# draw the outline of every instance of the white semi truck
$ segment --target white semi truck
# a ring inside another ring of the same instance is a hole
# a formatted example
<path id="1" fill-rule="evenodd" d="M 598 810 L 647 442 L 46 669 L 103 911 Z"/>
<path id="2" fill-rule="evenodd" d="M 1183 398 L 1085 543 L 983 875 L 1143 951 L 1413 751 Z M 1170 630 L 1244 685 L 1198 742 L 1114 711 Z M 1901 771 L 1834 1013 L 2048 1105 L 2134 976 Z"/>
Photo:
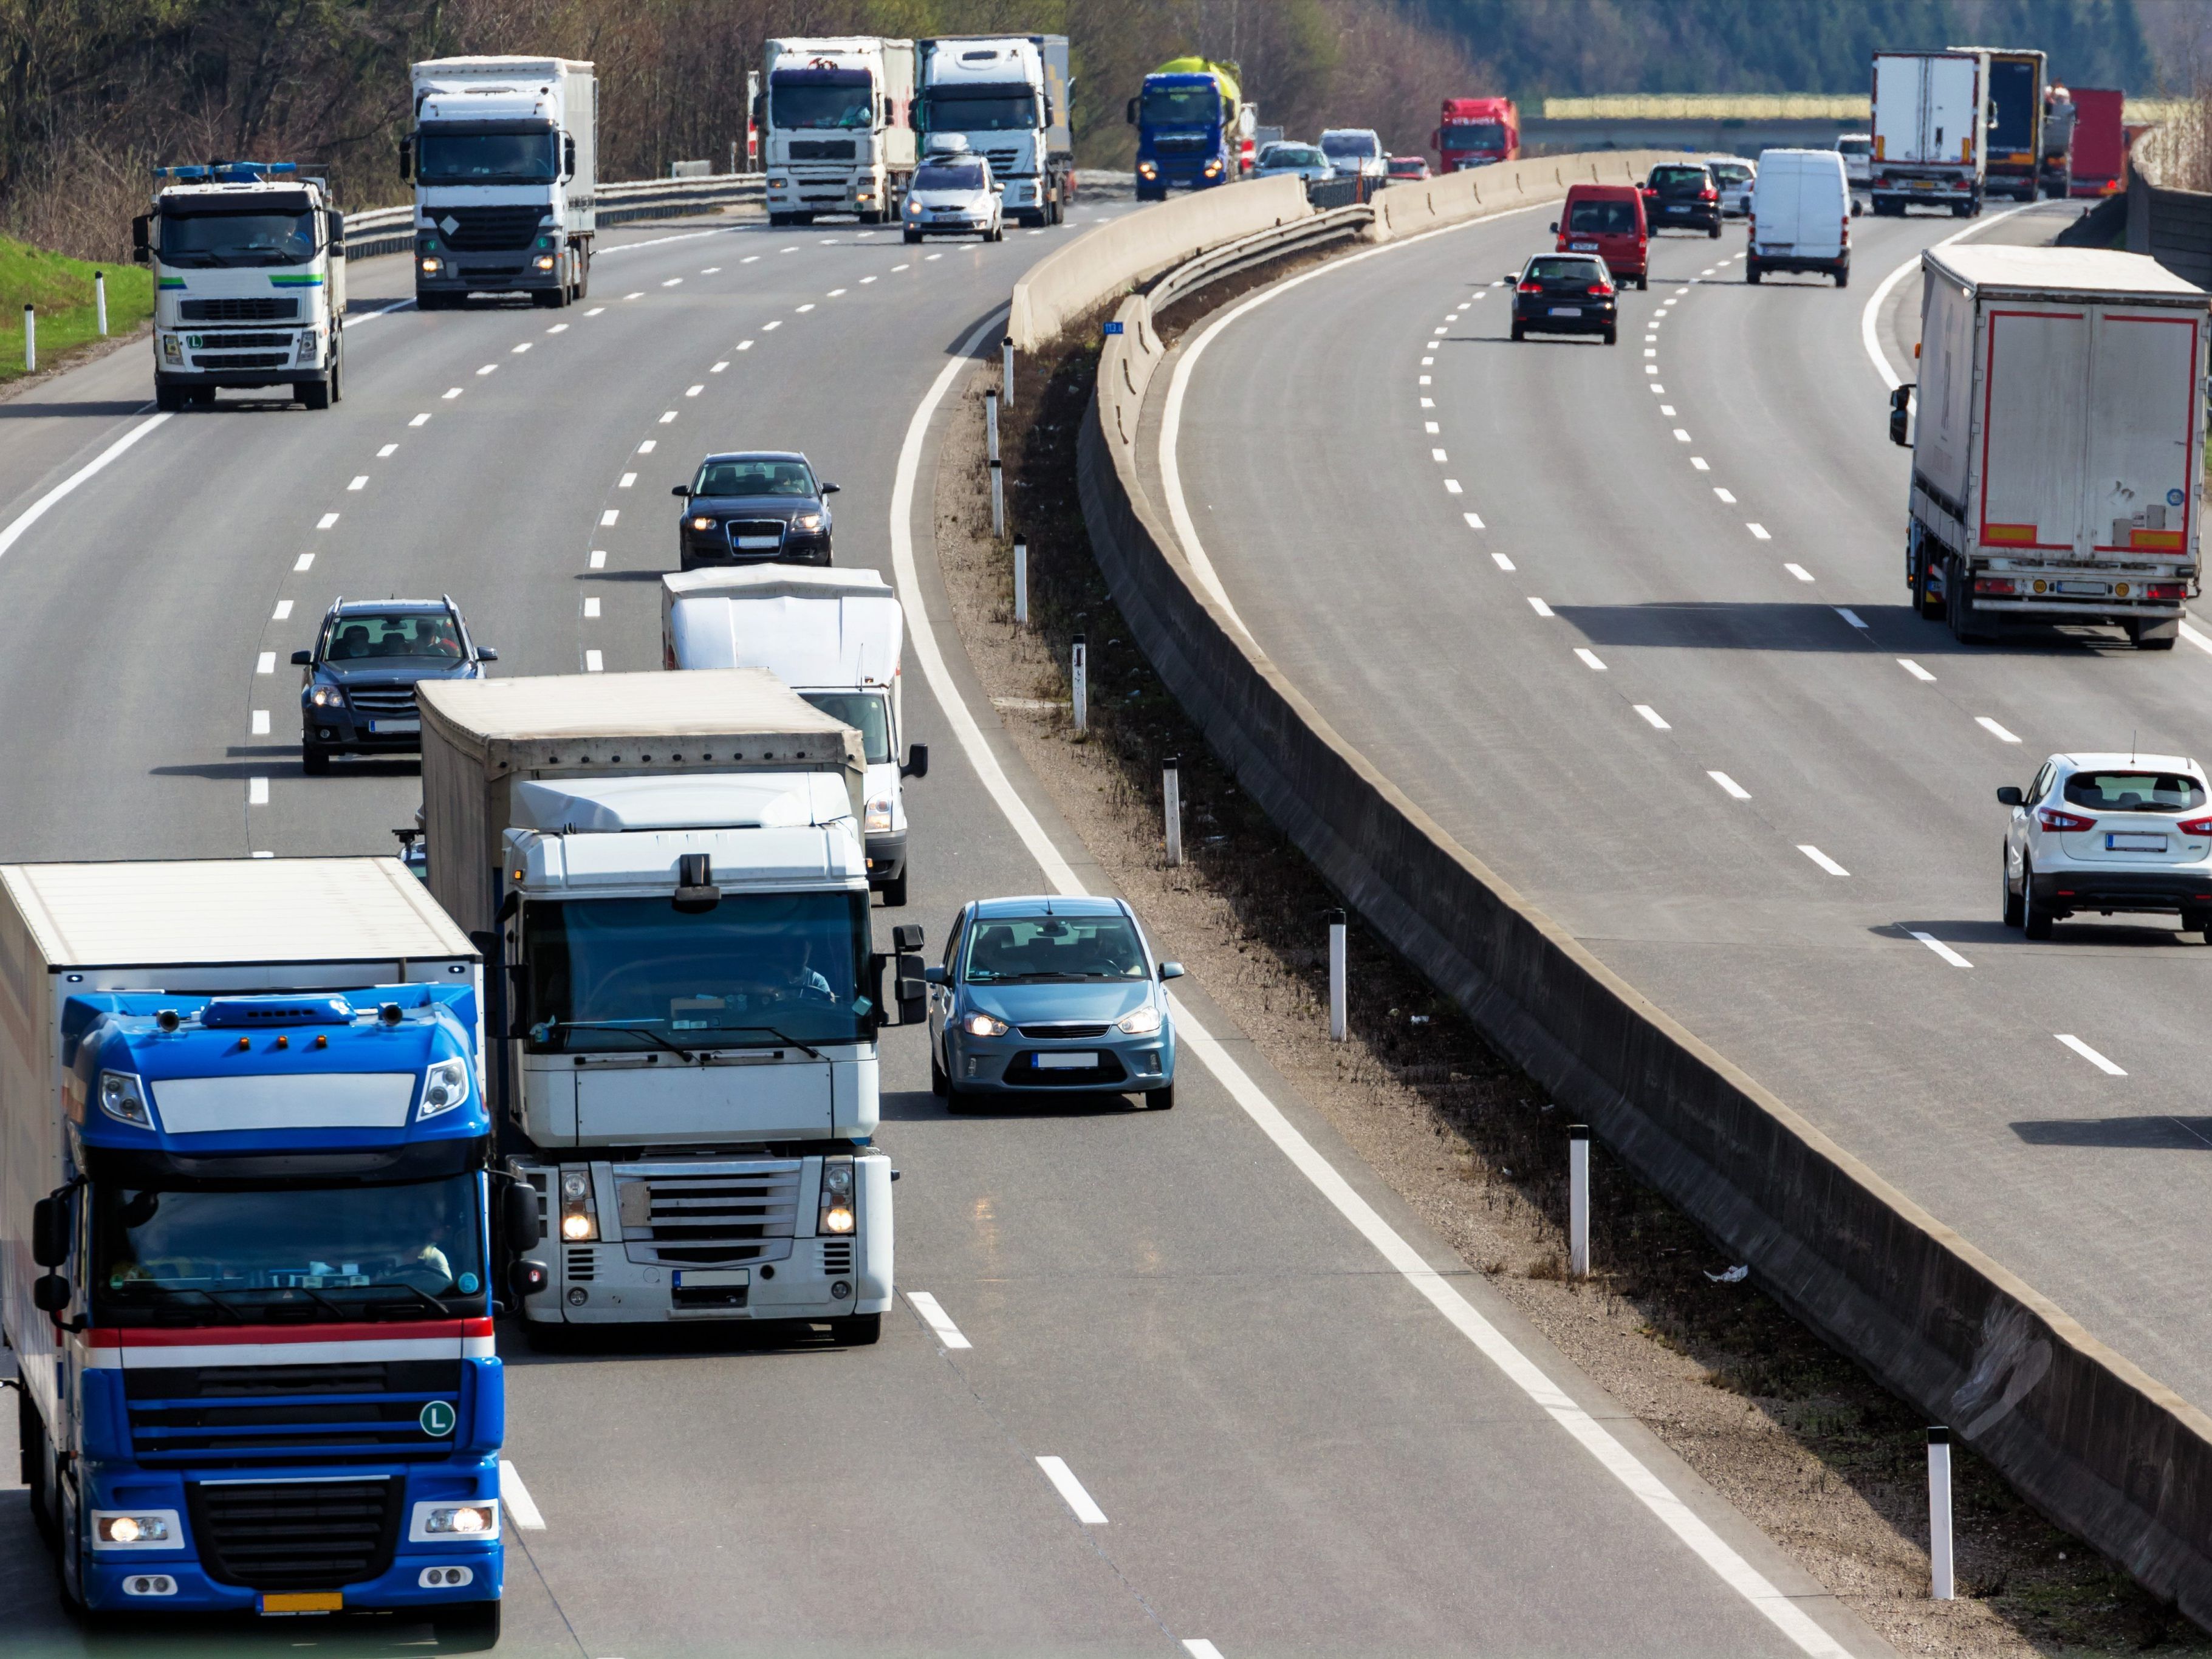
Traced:
<path id="1" fill-rule="evenodd" d="M 1876 214 L 1901 216 L 1911 203 L 1947 206 L 1956 216 L 1974 216 L 1981 209 L 1986 179 L 1986 107 L 1991 80 L 1989 52 L 1977 48 L 1946 52 L 1878 52 L 1873 54 L 1871 197 Z"/>
<path id="2" fill-rule="evenodd" d="M 426 682 L 420 693 L 428 882 L 436 898 L 469 927 L 494 967 L 495 1079 L 514 1173 L 541 1194 L 547 1238 L 523 1307 L 532 1332 L 562 1324 L 733 1320 L 825 1323 L 837 1340 L 874 1341 L 893 1288 L 892 1169 L 872 1139 L 878 1121 L 878 1046 L 888 957 L 872 950 L 870 896 L 858 823 L 865 768 L 860 735 L 755 669 Z M 899 1023 L 924 1018 L 919 927 L 895 928 Z"/>
<path id="3" fill-rule="evenodd" d="M 1919 380 L 1892 393 L 1891 439 L 1912 449 L 1905 575 L 1924 616 L 1946 618 L 1961 641 L 1992 640 L 2006 621 L 2118 625 L 2142 648 L 2172 649 L 2189 599 L 2197 592 L 2203 429 L 2201 392 L 2212 297 L 2145 256 L 2100 250 L 1972 244 L 1924 250 Z"/>
<path id="4" fill-rule="evenodd" d="M 300 176 L 293 163 L 228 162 L 159 168 L 151 211 L 133 222 L 134 257 L 152 268 L 155 293 L 153 348 L 157 408 L 166 412 L 213 404 L 217 389 L 283 386 L 307 409 L 325 409 L 342 396 L 345 258 L 343 220 L 321 179 Z"/>
<path id="5" fill-rule="evenodd" d="M 957 136 L 969 151 L 988 156 L 993 179 L 1005 186 L 1004 210 L 1024 223 L 1039 226 L 1060 222 L 1074 189 L 1068 41 L 1066 36 L 1037 34 L 1012 36 L 961 36 L 924 40 L 921 45 L 921 83 L 918 124 L 925 142 Z"/>
<path id="6" fill-rule="evenodd" d="M 458 306 L 471 294 L 529 293 L 538 305 L 558 308 L 586 295 L 596 224 L 596 79 L 592 63 L 532 57 L 462 57 L 419 62 L 412 69 L 414 125 L 402 145 L 401 167 L 416 187 L 416 294 L 424 311 Z"/>
<path id="7" fill-rule="evenodd" d="M 775 38 L 766 41 L 763 119 L 766 204 L 771 225 L 805 224 L 823 215 L 855 215 L 863 224 L 884 223 L 899 214 L 916 163 L 916 142 L 911 125 L 915 88 L 915 48 L 913 40 L 872 37 Z"/>
<path id="8" fill-rule="evenodd" d="M 905 745 L 902 691 L 902 610 L 891 587 L 877 570 L 768 566 L 676 573 L 662 577 L 664 664 L 670 669 L 759 668 L 772 673 L 810 704 L 861 732 L 866 769 L 863 828 L 868 880 L 888 908 L 905 905 L 908 893 L 908 826 L 902 781 L 927 776 L 927 746 Z"/>

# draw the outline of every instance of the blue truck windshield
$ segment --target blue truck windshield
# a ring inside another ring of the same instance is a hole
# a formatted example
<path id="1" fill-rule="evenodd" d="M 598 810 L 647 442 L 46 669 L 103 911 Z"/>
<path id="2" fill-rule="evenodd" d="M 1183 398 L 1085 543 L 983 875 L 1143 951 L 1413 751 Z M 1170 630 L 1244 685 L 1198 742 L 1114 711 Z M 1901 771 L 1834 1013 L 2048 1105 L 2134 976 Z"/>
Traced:
<path id="1" fill-rule="evenodd" d="M 195 1185 L 170 1188 L 114 1182 L 95 1184 L 91 1215 L 94 1317 L 100 1323 L 149 1325 L 343 1322 L 458 1317 L 483 1313 L 487 1295 L 479 1176 L 465 1173 L 424 1182 L 284 1188 Z"/>
<path id="2" fill-rule="evenodd" d="M 1183 87 L 1176 88 L 1147 88 L 1141 95 L 1140 124 L 1146 127 L 1211 125 L 1220 119 L 1221 100 L 1218 93 L 1211 87 Z"/>
<path id="3" fill-rule="evenodd" d="M 440 185 L 547 183 L 557 180 L 561 174 L 561 155 L 557 137 L 550 128 L 510 131 L 479 129 L 444 131 L 426 128 L 419 134 L 419 153 L 416 166 L 417 180 L 423 185 Z"/>
<path id="4" fill-rule="evenodd" d="M 530 1051 L 538 1053 L 619 1053 L 858 1042 L 870 1035 L 872 1004 L 863 991 L 869 945 L 868 899 L 865 894 L 832 893 L 728 895 L 708 911 L 679 912 L 668 897 L 532 901 L 524 911 Z"/>
<path id="5" fill-rule="evenodd" d="M 312 211 L 191 213 L 165 208 L 161 216 L 161 258 L 163 264 L 179 268 L 212 268 L 301 264 L 313 258 L 317 248 L 315 216 Z"/>
<path id="6" fill-rule="evenodd" d="M 1040 123 L 1037 100 L 1033 92 L 1025 87 L 1012 90 L 950 92 L 934 88 L 927 94 L 924 107 L 926 130 L 953 132 L 1033 131 Z"/>
<path id="7" fill-rule="evenodd" d="M 872 82 L 866 71 L 777 71 L 771 78 L 770 125 L 780 130 L 866 130 L 872 126 L 873 106 Z"/>

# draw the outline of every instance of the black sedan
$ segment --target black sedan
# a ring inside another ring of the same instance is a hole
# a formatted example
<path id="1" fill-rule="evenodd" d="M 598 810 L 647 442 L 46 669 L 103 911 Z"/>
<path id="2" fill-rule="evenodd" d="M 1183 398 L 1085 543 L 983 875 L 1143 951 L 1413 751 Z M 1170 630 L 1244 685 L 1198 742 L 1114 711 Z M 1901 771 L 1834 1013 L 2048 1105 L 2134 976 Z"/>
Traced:
<path id="1" fill-rule="evenodd" d="M 1545 254 L 1532 257 L 1520 272 L 1507 275 L 1515 286 L 1510 338 L 1521 342 L 1528 333 L 1599 333 L 1607 345 L 1617 343 L 1618 320 L 1616 285 L 1604 260 L 1591 255 Z"/>
<path id="2" fill-rule="evenodd" d="M 751 452 L 710 455 L 702 462 L 691 484 L 676 486 L 672 493 L 684 501 L 678 527 L 681 568 L 687 571 L 708 566 L 781 562 L 828 566 L 832 562 L 832 522 L 826 498 L 838 492 L 837 484 L 818 481 L 805 455 L 795 452 Z"/>
<path id="3" fill-rule="evenodd" d="M 1666 228 L 1703 229 L 1711 239 L 1721 235 L 1722 210 L 1718 181 L 1711 170 L 1703 163 L 1662 163 L 1654 167 L 1641 189 L 1649 227 L 1653 235 Z"/>
<path id="4" fill-rule="evenodd" d="M 449 596 L 435 600 L 337 601 L 325 614 L 313 648 L 295 651 L 290 660 L 305 670 L 301 695 L 303 770 L 311 775 L 325 774 L 334 755 L 410 753 L 420 749 L 420 720 L 414 687 L 424 678 L 481 678 L 497 651 L 474 643 L 458 607 Z"/>

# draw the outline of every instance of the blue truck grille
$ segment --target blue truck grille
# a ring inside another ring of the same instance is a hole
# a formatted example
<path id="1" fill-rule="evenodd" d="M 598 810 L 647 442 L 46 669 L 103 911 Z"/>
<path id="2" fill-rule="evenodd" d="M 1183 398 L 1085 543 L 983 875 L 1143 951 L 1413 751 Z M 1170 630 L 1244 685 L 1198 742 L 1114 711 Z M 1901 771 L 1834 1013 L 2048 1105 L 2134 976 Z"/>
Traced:
<path id="1" fill-rule="evenodd" d="M 386 1478 L 333 1480 L 210 1481 L 188 1485 L 187 1504 L 203 1568 L 217 1581 L 269 1591 L 333 1589 L 380 1577 L 388 1570 L 396 1552 L 403 1505 L 403 1483 Z"/>
<path id="2" fill-rule="evenodd" d="M 189 1464 L 198 1468 L 260 1467 L 307 1461 L 325 1463 L 349 1459 L 438 1461 L 452 1455 L 459 1419 L 462 1362 L 459 1358 L 279 1366 L 125 1369 L 125 1392 L 133 1447 L 138 1461 L 150 1467 Z M 425 1412 L 435 1401 L 452 1409 Z"/>

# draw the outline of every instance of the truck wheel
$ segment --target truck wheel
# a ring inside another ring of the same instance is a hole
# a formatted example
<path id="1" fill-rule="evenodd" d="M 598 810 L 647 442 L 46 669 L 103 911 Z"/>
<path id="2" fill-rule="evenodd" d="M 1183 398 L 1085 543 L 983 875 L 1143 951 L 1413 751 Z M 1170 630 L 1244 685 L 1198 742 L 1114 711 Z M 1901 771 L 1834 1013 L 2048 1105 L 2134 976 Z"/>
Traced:
<path id="1" fill-rule="evenodd" d="M 1996 629 L 1978 620 L 1971 592 L 1971 579 L 1955 556 L 1947 560 L 1945 573 L 1946 607 L 1952 631 L 1961 644 L 1990 643 L 1997 637 Z"/>
<path id="2" fill-rule="evenodd" d="M 501 1632 L 502 1601 L 495 1600 L 460 1604 L 431 1613 L 430 1626 L 441 1650 L 485 1650 L 497 1644 Z"/>
<path id="3" fill-rule="evenodd" d="M 2002 912 L 2003 923 L 2007 927 L 2018 928 L 2022 927 L 2024 920 L 2024 904 L 2022 896 L 2014 891 L 2010 882 L 2008 851 L 2001 850 L 2001 873 L 2002 893 Z"/>
<path id="4" fill-rule="evenodd" d="M 2157 651 L 2172 650 L 2178 641 L 2179 623 L 2178 619 L 2158 622 L 2129 623 L 2127 630 L 2132 641 L 2138 649 Z"/>
<path id="5" fill-rule="evenodd" d="M 793 223 L 793 216 L 787 213 L 770 211 L 768 216 L 768 222 L 771 228 L 784 228 Z"/>
<path id="6" fill-rule="evenodd" d="M 28 1490 L 29 1505 L 39 1536 L 51 1551 L 58 1549 L 59 1534 L 50 1480 L 52 1457 L 43 1423 L 26 1389 L 18 1389 L 21 1478 Z"/>
<path id="7" fill-rule="evenodd" d="M 327 410 L 331 404 L 331 387 L 327 380 L 295 383 L 293 389 L 295 398 L 307 409 L 312 410 Z"/>
<path id="8" fill-rule="evenodd" d="M 902 908 L 908 903 L 908 872 L 902 868 L 899 875 L 884 882 L 879 890 L 883 904 L 887 908 Z"/>
<path id="9" fill-rule="evenodd" d="M 181 412 L 185 406 L 187 395 L 185 388 L 156 382 L 156 404 L 159 411 L 169 413 Z"/>
<path id="10" fill-rule="evenodd" d="M 874 1346 L 880 1339 L 882 1315 L 878 1313 L 832 1319 L 830 1322 L 832 1340 L 843 1346 Z"/>
<path id="11" fill-rule="evenodd" d="M 2035 904 L 2033 894 L 2033 862 L 2024 858 L 2022 878 L 2022 930 L 2027 939 L 2038 941 L 2047 940 L 2051 937 L 2053 917 L 2045 910 Z"/>
<path id="12" fill-rule="evenodd" d="M 342 334 L 333 343 L 333 351 L 329 379 L 330 398 L 333 404 L 343 400 L 343 338 Z"/>
<path id="13" fill-rule="evenodd" d="M 1947 613 L 1946 598 L 1936 587 L 1935 562 L 1922 556 L 1916 572 L 1915 581 L 1916 603 L 1920 615 L 1927 620 L 1943 620 Z"/>
<path id="14" fill-rule="evenodd" d="M 554 289 L 537 290 L 532 293 L 533 304 L 539 308 L 562 308 L 568 303 L 567 285 L 563 284 Z"/>

